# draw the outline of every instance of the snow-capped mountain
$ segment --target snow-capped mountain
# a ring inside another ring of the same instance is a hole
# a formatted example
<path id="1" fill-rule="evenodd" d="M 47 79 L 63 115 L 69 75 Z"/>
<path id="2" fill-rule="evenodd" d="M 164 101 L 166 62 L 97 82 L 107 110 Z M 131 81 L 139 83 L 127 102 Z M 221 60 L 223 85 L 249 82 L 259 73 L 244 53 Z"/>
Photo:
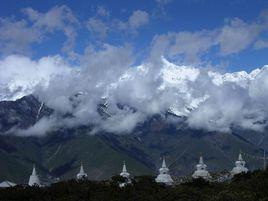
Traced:
<path id="1" fill-rule="evenodd" d="M 5 77 L 5 83 L 2 78 L 2 80 L 0 83 L 0 101 L 7 100 L 16 100 L 21 98 L 34 92 L 34 91 L 37 86 L 46 87 L 48 86 L 50 80 L 53 76 L 64 75 L 65 70 L 60 70 L 50 73 L 44 73 L 40 72 L 37 77 L 35 73 L 31 74 L 9 71 L 9 74 L 2 74 L 1 77 Z M 205 69 L 202 69 L 191 66 L 179 66 L 174 64 L 170 62 L 164 58 L 162 58 L 162 67 L 160 71 L 160 75 L 164 81 L 159 89 L 165 89 L 169 87 L 174 87 L 178 88 L 179 92 L 185 92 L 189 90 L 188 81 L 194 82 L 202 72 L 206 71 Z M 243 71 L 223 74 L 215 71 L 207 71 L 212 80 L 215 85 L 220 85 L 226 82 L 232 82 L 237 84 L 243 87 L 247 87 L 249 82 L 255 78 L 262 70 L 258 68 L 249 73 Z M 118 82 L 134 79 L 135 76 L 142 76 L 145 74 L 150 73 L 148 70 L 148 66 L 142 65 L 137 67 L 133 67 L 121 76 Z M 113 83 L 112 86 L 115 86 L 119 83 Z M 268 66 L 264 66 L 263 68 L 268 68 Z M 193 102 L 197 102 L 194 99 Z"/>
<path id="2" fill-rule="evenodd" d="M 35 91 L 36 87 L 47 87 L 50 81 L 53 77 L 62 76 L 67 76 L 72 70 L 70 67 L 66 66 L 62 59 L 58 56 L 50 57 L 44 57 L 37 61 L 33 61 L 26 57 L 17 55 L 10 55 L 0 62 L 0 101 L 6 100 L 7 101 L 11 100 L 14 101 L 32 93 Z"/>
<path id="3" fill-rule="evenodd" d="M 225 82 L 232 82 L 237 84 L 240 86 L 245 88 L 248 87 L 249 82 L 253 80 L 261 71 L 262 70 L 258 68 L 252 71 L 253 72 L 248 73 L 244 71 L 237 72 L 231 73 L 220 74 L 220 73 L 210 71 L 208 72 L 209 76 L 213 79 L 213 83 L 217 85 L 221 85 Z M 265 68 L 267 67 L 262 67 Z"/>
<path id="4" fill-rule="evenodd" d="M 201 72 L 206 72 L 210 78 L 212 78 L 213 83 L 217 85 L 220 85 L 226 82 L 232 82 L 242 86 L 246 87 L 248 82 L 252 80 L 264 69 L 268 68 L 266 64 L 262 69 L 258 68 L 249 73 L 245 72 L 247 71 L 242 71 L 230 73 L 220 73 L 215 70 L 208 70 L 200 68 L 198 68 L 190 66 L 179 66 L 174 64 L 170 62 L 164 58 L 162 58 L 163 65 L 162 74 L 164 82 L 166 85 L 170 84 L 174 84 L 174 86 L 178 86 L 178 84 L 180 88 L 188 81 L 194 81 L 197 79 Z"/>
<path id="5" fill-rule="evenodd" d="M 209 98 L 211 96 L 207 94 L 196 95 L 194 91 L 197 87 L 193 85 L 200 76 L 205 74 L 207 77 L 205 78 L 209 80 L 216 86 L 220 86 L 226 83 L 232 83 L 236 85 L 244 88 L 248 88 L 251 81 L 253 81 L 265 68 L 266 70 L 268 66 L 265 66 L 261 69 L 258 68 L 249 73 L 244 71 L 229 73 L 220 73 L 216 71 L 193 67 L 194 66 L 179 66 L 172 63 L 163 57 L 162 58 L 162 67 L 158 75 L 162 81 L 161 85 L 159 86 L 157 90 L 163 91 L 171 88 L 175 88 L 180 97 L 183 98 L 185 104 L 183 106 L 174 104 L 170 105 L 168 111 L 173 114 L 177 116 L 186 116 L 192 111 L 197 108 L 200 104 Z M 127 71 L 121 78 L 120 76 L 119 82 L 113 84 L 113 87 L 115 87 L 126 82 L 130 81 L 135 79 L 135 77 L 140 76 L 146 79 L 146 75 L 150 73 L 150 65 L 142 65 Z"/>
<path id="6" fill-rule="evenodd" d="M 162 84 L 163 89 L 170 87 L 174 87 L 178 89 L 178 93 L 183 94 L 186 101 L 185 107 L 183 109 L 172 106 L 169 109 L 179 116 L 186 115 L 199 106 L 203 102 L 209 98 L 209 94 L 203 94 L 202 96 L 196 97 L 193 96 L 193 89 L 190 83 L 196 81 L 201 73 L 205 73 L 211 79 L 212 83 L 218 86 L 222 85 L 227 82 L 232 83 L 244 88 L 248 88 L 250 82 L 254 80 L 255 78 L 262 70 L 258 68 L 249 73 L 244 71 L 229 73 L 225 73 L 223 74 L 216 71 L 209 70 L 197 68 L 190 66 L 178 66 L 168 61 L 164 58 L 162 58 L 163 64 L 163 68 L 161 72 L 163 79 L 163 86 Z M 263 69 L 268 67 L 264 66 Z"/>
<path id="7" fill-rule="evenodd" d="M 72 114 L 74 118 L 70 120 L 76 125 L 80 123 L 85 124 L 90 119 L 100 120 L 99 113 L 110 118 L 104 123 L 115 125 L 125 129 L 131 124 L 133 128 L 139 123 L 143 122 L 146 118 L 156 114 L 163 114 L 167 112 L 182 117 L 192 117 L 189 121 L 192 126 L 203 127 L 210 129 L 228 130 L 233 123 L 249 128 L 256 128 L 256 122 L 260 122 L 266 120 L 265 104 L 262 100 L 266 93 L 260 92 L 259 89 L 265 92 L 266 89 L 262 83 L 266 76 L 268 67 L 266 66 L 248 73 L 244 71 L 223 74 L 216 71 L 190 66 L 178 66 L 162 57 L 161 65 L 155 66 L 150 63 L 146 63 L 136 67 L 119 69 L 122 73 L 111 74 L 112 71 L 99 78 L 82 69 L 79 73 L 73 71 L 69 68 L 65 67 L 58 71 L 53 71 L 53 73 L 45 73 L 36 78 L 29 75 L 25 79 L 20 75 L 18 81 L 11 81 L 14 79 L 4 79 L 11 82 L 1 83 L 0 100 L 13 100 L 32 93 L 39 95 L 37 89 L 42 88 L 39 101 L 43 102 L 51 109 L 62 114 Z M 117 79 L 108 79 L 110 74 Z M 259 103 L 257 108 L 253 107 L 257 101 Z M 105 129 L 112 127 L 105 125 Z M 118 105 L 122 105 L 127 107 L 118 107 Z M 74 93 L 78 95 L 73 98 Z M 103 79 L 105 76 L 107 80 Z M 105 104 L 102 103 L 104 99 Z"/>

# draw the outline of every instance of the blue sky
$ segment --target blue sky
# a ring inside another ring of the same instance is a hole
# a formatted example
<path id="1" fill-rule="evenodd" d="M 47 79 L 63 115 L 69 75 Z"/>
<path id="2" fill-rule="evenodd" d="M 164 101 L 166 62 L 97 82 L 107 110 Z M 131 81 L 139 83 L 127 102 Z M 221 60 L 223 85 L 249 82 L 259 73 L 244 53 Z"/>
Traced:
<path id="1" fill-rule="evenodd" d="M 2 0 L 0 8 L 0 37 L 0 53 L 2 57 L 12 54 L 23 54 L 35 59 L 50 55 L 60 54 L 71 62 L 79 62 L 79 55 L 83 55 L 86 49 L 91 48 L 97 50 L 102 48 L 105 43 L 115 46 L 129 46 L 132 50 L 137 63 L 163 55 L 176 63 L 189 65 L 218 67 L 230 71 L 244 70 L 249 71 L 255 68 L 268 64 L 268 1 L 264 0 L 178 0 L 113 0 L 81 0 L 77 1 L 71 0 L 50 0 L 44 1 L 22 0 Z"/>

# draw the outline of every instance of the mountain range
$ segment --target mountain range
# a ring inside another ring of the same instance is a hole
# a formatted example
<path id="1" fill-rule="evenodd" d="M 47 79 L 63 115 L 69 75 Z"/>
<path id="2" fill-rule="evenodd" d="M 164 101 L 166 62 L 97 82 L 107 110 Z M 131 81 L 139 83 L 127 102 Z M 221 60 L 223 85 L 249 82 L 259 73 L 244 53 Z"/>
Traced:
<path id="1" fill-rule="evenodd" d="M 95 130 L 95 125 L 90 122 L 71 126 L 61 125 L 41 135 L 26 134 L 22 132 L 32 127 L 45 118 L 51 118 L 55 113 L 55 109 L 49 106 L 35 94 L 31 95 L 39 81 L 32 85 L 28 84 L 27 89 L 18 82 L 5 86 L 5 90 L 1 90 L 0 99 L 0 180 L 9 180 L 20 183 L 26 183 L 34 163 L 39 173 L 44 181 L 73 178 L 77 173 L 82 162 L 89 178 L 95 180 L 106 179 L 121 172 L 122 161 L 126 161 L 129 172 L 133 175 L 156 174 L 161 163 L 161 158 L 165 156 L 172 175 L 177 176 L 190 175 L 193 171 L 200 155 L 203 155 L 209 171 L 215 171 L 229 170 L 233 167 L 239 152 L 243 152 L 249 170 L 263 167 L 263 161 L 255 157 L 262 157 L 264 149 L 268 149 L 267 128 L 260 130 L 252 130 L 233 124 L 229 132 L 192 127 L 188 125 L 187 120 L 188 116 L 210 97 L 206 94 L 196 95 L 191 85 L 203 71 L 198 68 L 183 66 L 179 67 L 162 58 L 163 66 L 160 72 L 161 83 L 157 88 L 161 90 L 176 89 L 177 94 L 183 94 L 184 105 L 178 104 L 170 105 L 166 111 L 148 116 L 140 122 L 127 134 L 122 134 L 103 129 Z M 220 86 L 226 83 L 233 83 L 243 89 L 249 87 L 249 83 L 257 76 L 267 69 L 267 67 L 255 70 L 250 73 L 243 72 L 229 73 L 222 74 L 211 70 L 206 70 L 206 76 L 209 76 L 214 86 Z M 113 88 L 123 85 L 126 81 L 133 80 L 137 74 L 146 75 L 148 68 L 142 65 L 125 72 L 116 83 L 112 83 Z M 104 121 L 112 116 L 109 106 L 109 97 L 104 97 L 99 102 L 96 108 L 98 114 Z M 134 113 L 138 109 L 124 103 L 116 103 L 117 110 L 122 110 L 126 107 Z M 80 103 L 75 101 L 87 93 L 82 91 L 75 94 L 70 99 L 75 107 Z M 73 116 L 69 113 L 64 113 L 59 116 Z M 52 117 L 51 121 L 58 121 Z M 255 124 L 262 124 L 261 120 Z"/>
<path id="2" fill-rule="evenodd" d="M 33 163 L 35 164 L 44 181 L 50 181 L 57 178 L 63 179 L 74 178 L 79 169 L 80 163 L 83 162 L 85 169 L 89 175 L 89 179 L 106 179 L 120 172 L 123 161 L 126 161 L 129 171 L 132 175 L 151 174 L 156 174 L 161 162 L 161 157 L 166 156 L 172 175 L 177 176 L 188 175 L 192 173 L 197 162 L 199 155 L 203 155 L 210 171 L 218 171 L 231 169 L 235 161 L 240 150 L 252 156 L 262 156 L 262 148 L 267 148 L 267 139 L 263 137 L 263 133 L 244 130 L 234 129 L 232 133 L 209 132 L 204 130 L 195 130 L 190 128 L 185 124 L 176 125 L 167 122 L 163 116 L 159 115 L 154 116 L 135 128 L 131 134 L 127 135 L 116 135 L 112 133 L 101 132 L 94 135 L 91 134 L 92 126 L 82 126 L 70 129 L 64 128 L 48 133 L 44 136 L 36 137 L 31 136 L 25 137 L 17 136 L 16 133 L 6 133 L 12 128 L 26 128 L 34 124 L 38 119 L 51 114 L 53 111 L 41 103 L 33 96 L 29 95 L 15 101 L 4 101 L 0 102 L 1 131 L 0 140 L 0 179 L 4 180 L 8 179 L 17 182 L 25 183 L 30 175 Z M 246 157 L 247 164 L 250 169 L 262 168 L 263 161 L 250 157 Z M 259 145 L 260 139 L 262 142 L 260 147 Z"/>

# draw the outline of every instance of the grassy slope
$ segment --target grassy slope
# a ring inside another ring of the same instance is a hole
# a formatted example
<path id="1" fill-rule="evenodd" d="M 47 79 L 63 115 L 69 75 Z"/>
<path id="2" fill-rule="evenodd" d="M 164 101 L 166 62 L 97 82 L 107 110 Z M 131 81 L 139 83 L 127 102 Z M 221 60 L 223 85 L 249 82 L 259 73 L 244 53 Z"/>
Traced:
<path id="1" fill-rule="evenodd" d="M 108 178 L 113 175 L 120 173 L 122 166 L 122 162 L 126 161 L 130 173 L 137 174 L 150 174 L 153 172 L 143 164 L 130 157 L 124 153 L 119 152 L 115 150 L 96 136 L 80 135 L 79 136 L 73 137 L 60 143 L 46 144 L 46 139 L 37 139 L 13 137 L 5 140 L 10 143 L 12 142 L 13 151 L 9 153 L 7 151 L 0 149 L 0 180 L 9 180 L 21 183 L 26 183 L 32 170 L 32 165 L 35 164 L 40 175 L 45 179 L 50 173 L 55 177 L 60 177 L 60 179 L 73 178 L 79 171 L 81 161 L 83 162 L 85 171 L 88 173 L 90 179 L 101 179 Z"/>
<path id="2" fill-rule="evenodd" d="M 53 172 L 58 168 L 69 162 L 66 166 L 66 172 L 63 170 L 62 178 L 70 178 L 77 174 L 79 170 L 81 161 L 83 162 L 85 170 L 87 171 L 89 178 L 94 179 L 102 179 L 107 178 L 113 175 L 120 173 L 122 166 L 122 162 L 126 161 L 130 173 L 142 174 L 146 174 L 151 173 L 151 170 L 141 163 L 123 153 L 121 153 L 113 149 L 99 138 L 95 136 L 82 135 L 66 142 L 43 148 L 44 150 L 44 156 L 43 156 L 46 160 L 43 161 L 45 165 L 49 170 Z"/>
<path id="3" fill-rule="evenodd" d="M 161 156 L 165 155 L 168 163 L 173 174 L 180 175 L 191 174 L 194 170 L 195 166 L 199 159 L 199 155 L 203 155 L 210 171 L 230 170 L 234 165 L 235 160 L 237 160 L 239 151 L 245 152 L 251 155 L 262 156 L 262 151 L 258 149 L 254 146 L 230 134 L 215 133 L 205 134 L 205 135 L 194 133 L 196 131 L 181 131 L 174 135 L 166 133 L 149 132 L 144 136 L 128 138 L 116 137 L 120 144 L 119 146 L 123 147 L 131 153 L 135 147 L 136 156 L 140 154 L 139 160 L 147 159 L 152 163 L 151 168 L 157 170 L 161 163 Z M 247 165 L 250 169 L 254 169 L 262 167 L 262 161 L 247 157 L 245 157 Z"/>
<path id="4" fill-rule="evenodd" d="M 203 133 L 202 131 L 184 130 L 176 130 L 161 125 L 161 122 L 157 122 L 157 125 L 152 124 L 142 129 L 143 133 L 121 136 L 108 135 L 96 136 L 87 135 L 87 130 L 79 129 L 66 132 L 58 132 L 39 139 L 30 138 L 8 137 L 0 136 L 0 180 L 8 179 L 17 182 L 27 182 L 30 173 L 32 169 L 32 164 L 35 163 L 40 174 L 45 178 L 50 174 L 61 179 L 72 178 L 76 175 L 79 170 L 81 160 L 90 179 L 104 179 L 121 172 L 122 161 L 126 161 L 130 173 L 136 175 L 156 173 L 161 163 L 161 156 L 165 155 L 173 175 L 188 175 L 192 173 L 198 160 L 199 154 L 203 155 L 210 171 L 230 170 L 233 166 L 240 149 L 248 154 L 261 156 L 263 154 L 256 147 L 237 137 L 231 134 L 211 133 Z M 255 160 L 251 158 L 245 158 L 247 162 L 247 166 L 253 169 L 262 167 L 262 161 Z"/>
<path id="5" fill-rule="evenodd" d="M 33 164 L 35 163 L 37 167 L 43 168 L 42 167 L 39 155 L 40 157 L 40 152 L 39 145 L 32 138 L 28 138 L 8 137 L 0 136 L 1 143 L 3 145 L 0 150 L 0 176 L 1 180 L 11 180 L 15 181 L 26 182 L 28 178 L 21 175 L 28 175 L 31 173 Z"/>

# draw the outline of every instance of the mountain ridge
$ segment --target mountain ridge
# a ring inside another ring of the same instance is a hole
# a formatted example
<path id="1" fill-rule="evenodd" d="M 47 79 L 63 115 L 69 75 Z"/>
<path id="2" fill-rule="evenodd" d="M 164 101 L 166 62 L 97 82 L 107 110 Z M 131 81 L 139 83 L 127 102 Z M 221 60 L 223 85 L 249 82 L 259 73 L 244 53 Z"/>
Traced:
<path id="1" fill-rule="evenodd" d="M 36 164 L 38 170 L 44 179 L 51 181 L 58 177 L 61 179 L 73 178 L 79 169 L 80 162 L 83 161 L 84 166 L 91 179 L 106 179 L 113 175 L 118 174 L 121 169 L 122 161 L 126 161 L 130 173 L 135 175 L 148 174 L 156 174 L 161 162 L 161 157 L 165 155 L 173 177 L 191 174 L 201 152 L 208 166 L 210 171 L 218 171 L 231 168 L 238 155 L 240 149 L 251 155 L 262 156 L 262 149 L 256 143 L 246 140 L 240 132 L 238 136 L 234 134 L 192 129 L 188 127 L 167 122 L 162 115 L 156 115 L 136 127 L 131 134 L 125 135 L 118 135 L 101 131 L 92 136 L 92 126 L 81 126 L 74 128 L 62 128 L 48 133 L 44 136 L 32 136 L 25 137 L 2 133 L 0 136 L 0 160 L 1 166 L 0 175 L 0 179 L 6 179 L 13 180 L 17 182 L 27 182 L 28 177 L 31 172 L 32 165 Z M 246 158 L 247 164 L 250 169 L 254 169 L 262 167 L 262 161 L 250 158 Z M 33 115 L 35 118 L 42 103 L 37 103 Z M 35 102 L 34 97 L 25 97 L 23 101 Z M 18 104 L 21 105 L 21 100 L 17 100 Z M 24 122 L 18 125 L 27 125 Z M 22 104 L 27 108 L 28 104 Z M 0 117 L 3 118 L 3 112 Z"/>

